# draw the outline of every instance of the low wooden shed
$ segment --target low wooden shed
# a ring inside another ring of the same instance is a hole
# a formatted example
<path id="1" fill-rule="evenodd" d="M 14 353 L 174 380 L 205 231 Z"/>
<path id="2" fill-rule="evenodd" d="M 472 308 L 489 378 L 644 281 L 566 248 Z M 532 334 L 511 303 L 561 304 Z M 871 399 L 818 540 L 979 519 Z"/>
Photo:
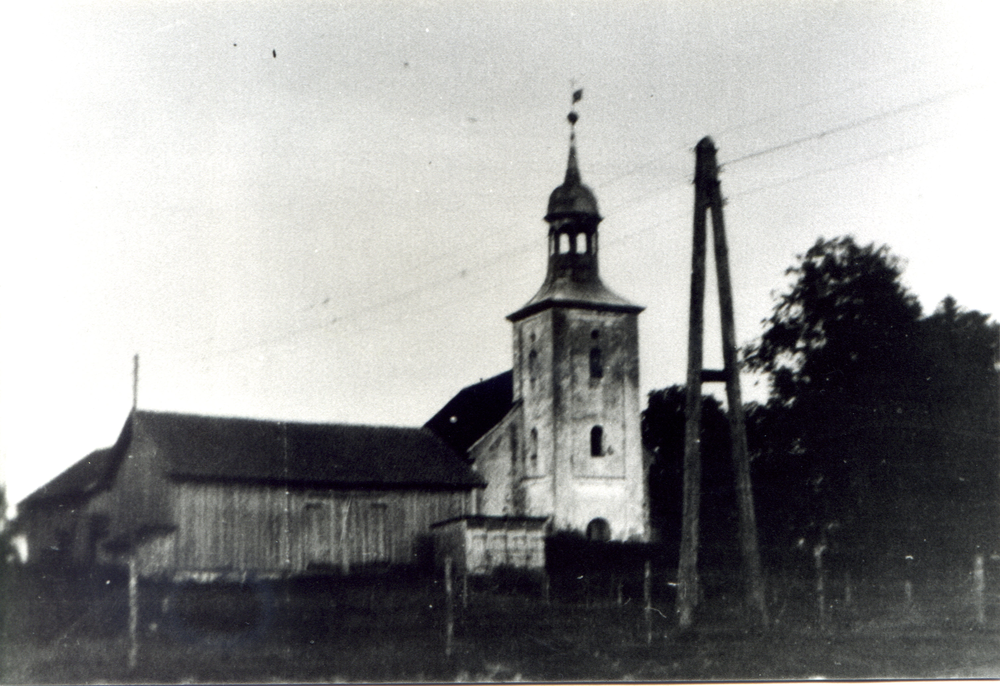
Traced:
<path id="1" fill-rule="evenodd" d="M 458 517 L 432 525 L 436 563 L 441 566 L 446 557 L 451 557 L 459 574 L 484 575 L 502 566 L 533 570 L 545 568 L 545 533 L 548 517 L 510 516 L 506 517 L 470 515 Z"/>

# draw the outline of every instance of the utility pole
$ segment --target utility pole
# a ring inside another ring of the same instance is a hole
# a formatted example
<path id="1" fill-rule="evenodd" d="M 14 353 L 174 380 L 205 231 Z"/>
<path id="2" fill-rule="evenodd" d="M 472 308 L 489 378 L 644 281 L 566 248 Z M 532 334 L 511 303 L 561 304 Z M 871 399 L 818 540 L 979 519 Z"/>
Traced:
<path id="1" fill-rule="evenodd" d="M 139 365 L 139 354 L 135 352 L 133 360 L 133 388 L 132 409 L 134 412 L 137 408 L 138 402 Z"/>
<path id="2" fill-rule="evenodd" d="M 732 455 L 739 509 L 739 536 L 744 584 L 749 608 L 757 613 L 761 624 L 767 626 L 768 620 L 749 468 L 749 460 L 737 358 L 731 282 L 715 146 L 711 139 L 706 136 L 696 146 L 694 226 L 686 403 L 682 533 L 678 578 L 678 614 L 680 628 L 688 628 L 693 620 L 693 612 L 699 597 L 697 562 L 701 475 L 700 439 L 702 382 L 721 381 L 726 384 Z M 721 323 L 724 370 L 702 369 L 706 239 L 706 210 L 711 212 Z"/>

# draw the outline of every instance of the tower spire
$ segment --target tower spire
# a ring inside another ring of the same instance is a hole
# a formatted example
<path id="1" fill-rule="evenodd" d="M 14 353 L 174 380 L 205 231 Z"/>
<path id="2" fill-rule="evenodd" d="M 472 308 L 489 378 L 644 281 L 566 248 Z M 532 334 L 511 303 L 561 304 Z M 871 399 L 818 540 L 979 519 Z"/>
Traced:
<path id="1" fill-rule="evenodd" d="M 577 185 L 581 185 L 581 180 L 577 160 L 575 144 L 575 125 L 579 118 L 579 116 L 575 109 L 575 104 L 582 99 L 583 89 L 575 89 L 572 95 L 571 110 L 567 117 L 571 127 L 569 156 L 568 160 L 564 186 Z"/>
<path id="2" fill-rule="evenodd" d="M 575 125 L 579 118 L 574 106 L 582 99 L 583 89 L 575 89 L 572 94 L 571 109 L 567 117 L 571 127 L 568 158 L 564 182 L 550 193 L 545 220 L 549 224 L 548 267 L 545 280 L 540 290 L 527 304 L 509 317 L 513 322 L 548 307 L 563 306 L 637 313 L 642 309 L 608 290 L 601 281 L 598 272 L 598 225 L 602 220 L 595 195 L 582 181 L 577 159 L 575 140 Z"/>

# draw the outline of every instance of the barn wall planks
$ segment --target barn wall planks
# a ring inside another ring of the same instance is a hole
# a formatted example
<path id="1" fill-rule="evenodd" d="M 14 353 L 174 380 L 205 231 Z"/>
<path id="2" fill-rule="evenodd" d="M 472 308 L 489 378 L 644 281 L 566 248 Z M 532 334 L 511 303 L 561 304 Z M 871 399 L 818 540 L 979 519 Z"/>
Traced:
<path id="1" fill-rule="evenodd" d="M 269 485 L 196 483 L 170 483 L 175 530 L 145 543 L 139 553 L 140 574 L 147 576 L 205 573 L 279 575 L 296 574 L 314 569 L 333 568 L 345 570 L 372 564 L 408 564 L 416 561 L 418 540 L 436 522 L 471 513 L 472 495 L 467 492 L 434 491 L 290 490 Z"/>

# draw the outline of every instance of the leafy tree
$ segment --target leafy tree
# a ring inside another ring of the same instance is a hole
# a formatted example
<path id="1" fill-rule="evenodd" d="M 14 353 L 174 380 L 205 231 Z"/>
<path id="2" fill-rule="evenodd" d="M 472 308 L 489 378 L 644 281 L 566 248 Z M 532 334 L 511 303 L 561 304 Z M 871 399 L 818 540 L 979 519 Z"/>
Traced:
<path id="1" fill-rule="evenodd" d="M 941 506 L 962 495 L 987 503 L 986 485 L 977 493 L 953 486 L 970 478 L 970 445 L 947 438 L 962 430 L 981 436 L 976 464 L 985 465 L 992 449 L 992 480 L 980 469 L 980 483 L 997 485 L 995 424 L 997 330 L 982 314 L 961 312 L 950 299 L 932 316 L 922 320 L 920 304 L 901 284 L 902 265 L 887 247 L 859 246 L 848 236 L 828 241 L 821 239 L 787 272 L 795 278 L 788 292 L 780 296 L 762 338 L 743 351 L 748 368 L 770 375 L 771 397 L 766 405 L 750 409 L 747 435 L 754 458 L 755 491 L 765 542 L 787 546 L 790 538 L 814 538 L 835 525 L 838 548 L 859 560 L 880 556 L 901 559 L 927 540 L 922 553 L 953 541 L 957 522 L 949 517 L 936 536 L 929 536 L 936 513 L 964 514 Z M 948 477 L 949 451 L 963 453 L 954 478 Z"/>
<path id="2" fill-rule="evenodd" d="M 919 496 L 909 510 L 910 519 L 922 522 L 922 533 L 929 547 L 961 553 L 996 545 L 1000 523 L 1000 360 L 1000 324 L 990 321 L 989 315 L 961 309 L 953 298 L 947 297 L 933 314 L 921 321 L 921 337 L 927 413 L 919 432 L 924 450 L 916 452 L 913 466 L 922 476 L 913 492 Z"/>
<path id="3" fill-rule="evenodd" d="M 909 405 L 912 398 L 912 361 L 916 359 L 920 303 L 902 287 L 900 262 L 884 247 L 858 246 L 851 237 L 820 240 L 787 273 L 796 277 L 789 291 L 780 297 L 761 340 L 744 350 L 747 367 L 771 375 L 771 408 L 780 409 L 779 428 L 773 428 L 784 444 L 770 449 L 786 456 L 791 472 L 807 480 L 798 489 L 807 491 L 811 504 L 808 525 L 816 532 L 835 521 L 855 535 L 863 532 L 860 522 L 871 523 L 880 493 L 876 485 L 887 477 L 875 468 L 890 458 L 889 420 Z"/>
<path id="4" fill-rule="evenodd" d="M 663 541 L 674 546 L 679 545 L 681 529 L 686 388 L 680 384 L 649 393 L 647 408 L 642 415 L 642 432 L 644 444 L 655 455 L 649 471 L 650 516 L 653 527 Z M 701 428 L 702 488 L 700 520 L 701 558 L 707 562 L 727 557 L 730 562 L 738 562 L 738 512 L 730 445 L 729 422 L 719 402 L 714 396 L 703 396 Z"/>

